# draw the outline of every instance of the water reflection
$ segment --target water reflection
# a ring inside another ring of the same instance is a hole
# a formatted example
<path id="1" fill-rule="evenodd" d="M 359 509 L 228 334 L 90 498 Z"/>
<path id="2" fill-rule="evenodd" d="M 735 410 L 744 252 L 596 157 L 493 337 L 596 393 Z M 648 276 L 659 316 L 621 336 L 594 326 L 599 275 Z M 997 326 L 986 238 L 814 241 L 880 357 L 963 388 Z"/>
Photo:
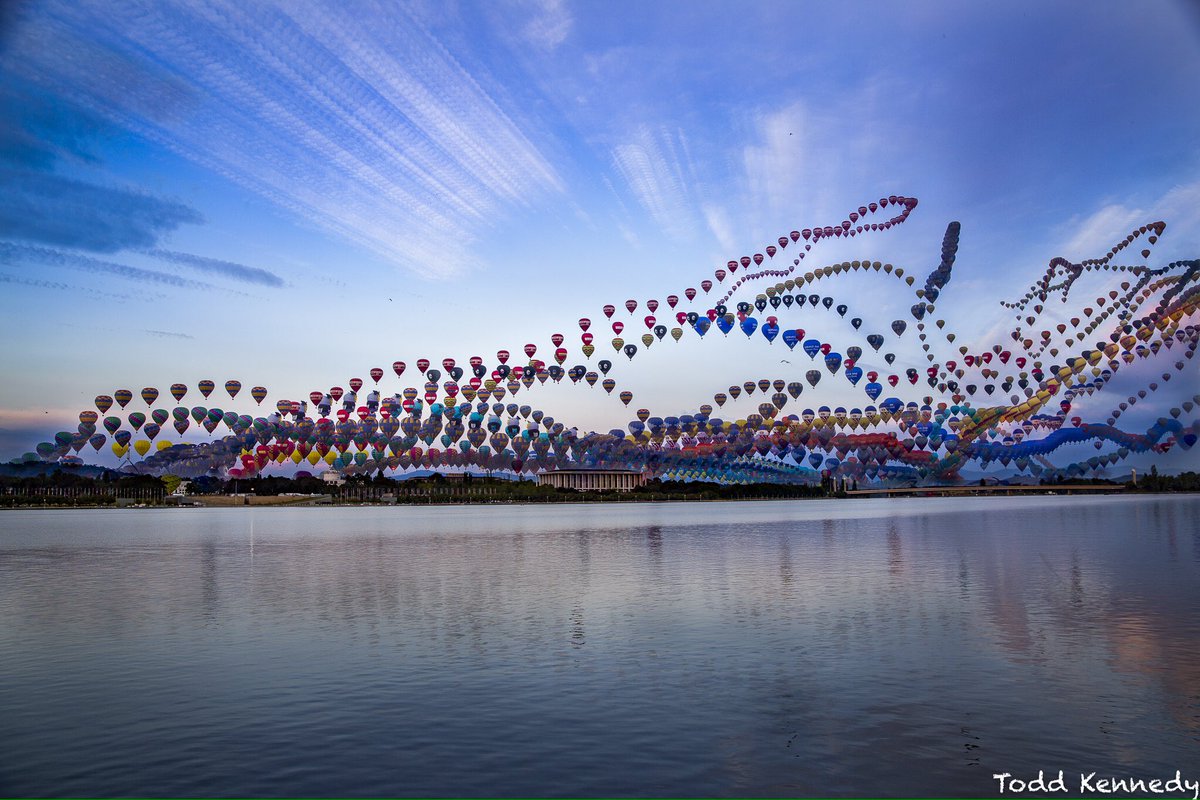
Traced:
<path id="1" fill-rule="evenodd" d="M 1200 531 L 1200 502 L 1188 499 L 983 499 L 976 500 L 742 504 L 507 509 L 183 512 L 82 516 L 10 513 L 0 521 L 0 702 L 14 712 L 0 726 L 0 745 L 21 768 L 0 774 L 10 793 L 161 794 L 357 794 L 579 794 L 994 794 L 991 772 L 1126 764 L 1146 773 L 1190 764 L 1199 734 L 1200 535 L 1191 536 L 1192 559 L 1181 553 L 1180 531 Z M 115 735 L 101 740 L 82 731 L 101 718 Z M 90 760 L 87 770 L 68 770 L 66 753 Z M 211 775 L 216 784 L 188 784 L 188 774 Z"/>

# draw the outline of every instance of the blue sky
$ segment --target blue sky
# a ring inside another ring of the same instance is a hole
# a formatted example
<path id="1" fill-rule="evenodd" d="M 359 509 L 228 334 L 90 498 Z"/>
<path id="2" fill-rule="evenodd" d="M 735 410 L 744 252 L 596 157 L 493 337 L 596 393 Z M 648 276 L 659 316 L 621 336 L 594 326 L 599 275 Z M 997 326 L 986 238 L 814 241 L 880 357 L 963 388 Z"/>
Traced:
<path id="1" fill-rule="evenodd" d="M 817 265 L 852 259 L 887 260 L 922 278 L 935 266 L 947 222 L 963 222 L 958 263 L 938 309 L 963 340 L 984 348 L 1012 326 L 999 300 L 1020 296 L 1054 257 L 1096 258 L 1136 226 L 1163 218 L 1169 226 L 1148 264 L 1200 257 L 1200 14 L 1192 4 L 1167 2 L 957 3 L 564 3 L 549 1 L 467 3 L 26 2 L 5 4 L 0 23 L 0 273 L 5 348 L 0 396 L 0 457 L 18 456 L 55 430 L 70 429 L 99 392 L 234 378 L 293 400 L 403 359 L 410 373 L 380 385 L 388 394 L 410 384 L 417 358 L 486 356 L 533 341 L 547 357 L 550 334 L 561 331 L 578 362 L 578 317 L 602 320 L 601 305 L 637 298 L 640 312 L 620 317 L 640 336 L 644 301 L 695 287 L 731 258 L 756 252 L 794 228 L 837 223 L 857 206 L 892 193 L 920 198 L 911 220 L 893 231 L 813 248 Z M 636 399 L 627 410 L 613 398 L 564 383 L 528 398 L 563 422 L 602 430 L 622 424 L 642 405 L 662 415 L 691 411 L 733 382 L 787 375 L 787 353 L 733 336 L 659 344 L 613 372 Z M 887 283 L 856 274 L 829 288 L 877 327 L 904 316 L 912 300 Z M 1193 365 L 1122 423 L 1134 431 L 1200 389 Z M 843 319 L 781 319 L 829 341 L 851 343 L 853 334 Z M 920 356 L 912 336 L 896 345 L 900 363 Z M 849 388 L 820 402 L 866 403 Z M 1082 296 L 1115 287 L 1090 276 Z M 1110 393 L 1090 417 L 1101 419 L 1119 398 Z M 746 285 L 736 299 L 752 299 L 764 286 Z M 1078 312 L 1048 307 L 1050 320 Z"/>

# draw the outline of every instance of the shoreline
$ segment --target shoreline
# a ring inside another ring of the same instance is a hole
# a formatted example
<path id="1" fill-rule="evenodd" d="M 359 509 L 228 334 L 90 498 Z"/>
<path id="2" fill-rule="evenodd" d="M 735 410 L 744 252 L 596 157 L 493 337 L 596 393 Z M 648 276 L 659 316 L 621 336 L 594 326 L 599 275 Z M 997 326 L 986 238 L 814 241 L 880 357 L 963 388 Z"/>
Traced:
<path id="1" fill-rule="evenodd" d="M 122 505 L 106 504 L 36 504 L 4 506 L 0 511 L 35 510 L 101 510 L 255 508 L 305 508 L 435 506 L 502 506 L 685 503 L 765 502 L 801 502 L 813 500 L 885 500 L 910 498 L 939 499 L 960 497 L 1017 496 L 1042 496 L 1057 497 L 1094 495 L 1157 496 L 1200 496 L 1200 491 L 1139 491 L 1116 487 L 1085 486 L 1052 487 L 990 487 L 929 487 L 907 490 L 862 490 L 824 497 L 713 497 L 690 496 L 670 497 L 609 496 L 597 497 L 567 497 L 548 499 L 504 499 L 469 501 L 459 498 L 451 499 L 415 498 L 407 501 L 363 500 L 351 499 L 321 502 L 328 495 L 294 496 L 219 495 L 192 497 L 190 502 L 131 503 Z"/>

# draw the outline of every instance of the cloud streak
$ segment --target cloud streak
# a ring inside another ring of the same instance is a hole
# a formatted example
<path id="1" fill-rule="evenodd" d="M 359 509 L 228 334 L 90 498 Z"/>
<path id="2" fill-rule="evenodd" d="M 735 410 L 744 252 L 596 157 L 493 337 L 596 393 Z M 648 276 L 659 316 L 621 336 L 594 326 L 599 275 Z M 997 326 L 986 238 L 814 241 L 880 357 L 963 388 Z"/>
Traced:
<path id="1" fill-rule="evenodd" d="M 203 221 L 199 213 L 185 205 L 132 190 L 104 187 L 51 174 L 0 167 L 0 237 L 21 239 L 56 246 L 110 253 L 129 248 L 153 246 L 165 234 L 186 223 L 198 223 Z"/>
<path id="2" fill-rule="evenodd" d="M 553 167 L 523 131 L 530 123 L 506 112 L 438 40 L 414 20 L 400 13 L 386 25 L 376 24 L 377 10 L 366 1 L 336 7 L 315 3 L 276 7 L 217 2 L 201 5 L 165 2 L 145 6 L 94 2 L 47 3 L 34 10 L 39 35 L 19 38 L 9 62 L 26 81 L 65 92 L 79 108 L 220 174 L 287 209 L 311 225 L 332 232 L 429 278 L 446 277 L 475 265 L 471 244 L 492 229 L 509 209 L 561 191 L 564 186 Z M 125 76 L 130 69 L 143 72 L 129 98 Z M 112 53 L 143 53 L 145 59 L 132 65 Z"/>
<path id="3" fill-rule="evenodd" d="M 234 262 L 155 248 L 144 252 L 148 255 L 162 261 L 192 269 L 205 273 L 233 279 L 238 281 L 276 288 L 280 288 L 286 285 L 282 278 L 268 270 L 247 266 Z"/>
<path id="4" fill-rule="evenodd" d="M 685 239 L 694 234 L 696 229 L 695 200 L 689 188 L 695 185 L 695 175 L 687 157 L 687 143 L 681 131 L 657 130 L 641 127 L 630 142 L 618 145 L 613 149 L 613 161 L 615 169 L 633 196 L 659 227 L 674 238 Z"/>
<path id="5" fill-rule="evenodd" d="M 117 293 L 100 290 L 91 287 L 85 288 L 61 282 L 22 277 L 5 273 L 0 273 L 0 283 L 61 291 L 71 291 L 86 292 L 89 296 L 107 298 L 121 302 L 132 300 L 147 302 L 164 298 L 164 294 L 147 292 Z"/>
<path id="6" fill-rule="evenodd" d="M 220 288 L 211 284 L 183 278 L 167 273 L 133 267 L 88 256 L 41 247 L 17 244 L 10 242 L 0 242 L 0 263 L 17 266 L 33 264 L 70 269 L 95 274 L 117 277 L 140 283 L 180 289 L 211 290 Z"/>

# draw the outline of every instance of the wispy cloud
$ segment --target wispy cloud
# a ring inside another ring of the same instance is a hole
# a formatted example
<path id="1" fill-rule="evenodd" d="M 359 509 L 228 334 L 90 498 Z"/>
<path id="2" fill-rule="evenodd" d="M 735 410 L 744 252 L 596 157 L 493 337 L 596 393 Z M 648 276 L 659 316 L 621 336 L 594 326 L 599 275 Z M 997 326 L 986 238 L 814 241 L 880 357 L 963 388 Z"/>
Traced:
<path id="1" fill-rule="evenodd" d="M 0 273 L 0 282 L 43 288 L 61 290 L 66 290 L 70 288 L 67 284 L 59 282 L 36 279 L 22 278 L 4 273 Z"/>
<path id="2" fill-rule="evenodd" d="M 286 284 L 281 277 L 264 269 L 247 266 L 234 262 L 155 248 L 143 252 L 157 259 L 213 275 L 230 278 L 239 281 L 273 287 L 282 287 Z"/>
<path id="3" fill-rule="evenodd" d="M 664 129 L 654 130 L 643 126 L 634 135 L 632 141 L 618 145 L 613 149 L 613 161 L 616 171 L 632 195 L 658 226 L 671 236 L 682 239 L 694 234 L 696 230 L 696 202 L 690 188 L 695 184 L 693 171 L 688 162 L 686 140 L 681 132 Z"/>
<path id="4" fill-rule="evenodd" d="M 219 1 L 202 5 L 166 2 L 144 6 L 86 2 L 48 2 L 36 9 L 38 36 L 17 37 L 9 63 L 27 81 L 66 93 L 80 108 L 214 171 L 286 208 L 313 226 L 331 231 L 427 277 L 448 277 L 476 263 L 471 244 L 492 230 L 510 208 L 561 191 L 563 184 L 552 166 L 523 131 L 523 121 L 503 109 L 427 30 L 399 10 L 382 26 L 372 3 L 255 5 Z M 144 77 L 127 98 L 129 63 L 109 56 L 116 52 L 144 54 L 132 69 L 171 77 L 160 84 L 168 99 L 157 102 L 155 80 Z"/>
<path id="5" fill-rule="evenodd" d="M 1169 252 L 1190 253 L 1200 246 L 1200 180 L 1175 186 L 1143 207 L 1129 206 L 1118 203 L 1107 204 L 1085 217 L 1074 217 L 1064 222 L 1060 255 L 1077 262 L 1084 259 L 1101 257 L 1115 244 L 1135 228 L 1159 220 L 1167 221 L 1167 232 L 1159 246 L 1154 248 L 1156 253 Z M 1141 259 L 1131 254 L 1124 258 L 1132 263 Z M 1172 236 L 1178 230 L 1187 238 L 1180 242 L 1178 235 Z"/>
<path id="6" fill-rule="evenodd" d="M 708 228 L 723 250 L 731 253 L 738 248 L 739 243 L 728 215 L 723 208 L 710 204 L 706 204 L 703 209 L 704 218 Z"/>
<path id="7" fill-rule="evenodd" d="M 534 45 L 547 50 L 553 50 L 564 42 L 572 29 L 573 20 L 563 0 L 531 0 L 524 5 L 531 9 L 531 18 L 524 26 L 522 31 L 526 39 Z"/>
<path id="8" fill-rule="evenodd" d="M 167 338 L 189 340 L 195 339 L 195 337 L 189 334 L 176 332 L 153 330 L 148 329 L 144 331 L 144 333 L 159 338 Z"/>

